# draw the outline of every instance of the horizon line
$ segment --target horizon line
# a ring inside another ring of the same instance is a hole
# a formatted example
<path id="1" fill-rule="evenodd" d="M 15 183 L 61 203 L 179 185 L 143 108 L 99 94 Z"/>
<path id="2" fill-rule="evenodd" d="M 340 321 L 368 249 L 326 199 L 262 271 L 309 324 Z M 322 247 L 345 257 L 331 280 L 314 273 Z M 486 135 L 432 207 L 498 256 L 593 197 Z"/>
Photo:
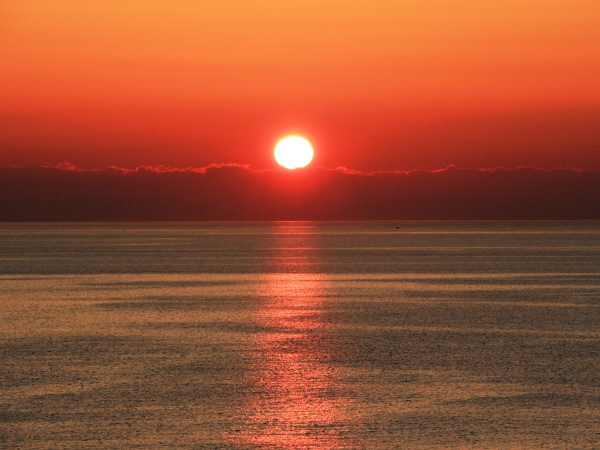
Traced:
<path id="1" fill-rule="evenodd" d="M 472 167 L 463 167 L 452 164 L 443 167 L 432 169 L 411 169 L 375 170 L 369 171 L 349 168 L 345 166 L 338 166 L 334 168 L 319 166 L 308 166 L 303 168 L 289 169 L 280 167 L 261 169 L 252 168 L 250 164 L 246 164 L 231 162 L 212 163 L 204 166 L 198 166 L 177 167 L 165 165 L 149 165 L 141 164 L 132 168 L 115 165 L 99 168 L 90 168 L 80 167 L 67 161 L 56 163 L 43 162 L 27 165 L 14 165 L 0 166 L 0 169 L 25 169 L 32 168 L 60 170 L 67 172 L 93 172 L 97 173 L 108 171 L 120 172 L 126 174 L 143 172 L 166 173 L 196 173 L 203 174 L 211 170 L 230 168 L 246 170 L 255 173 L 297 173 L 308 172 L 312 170 L 320 170 L 351 175 L 361 175 L 365 176 L 376 175 L 398 175 L 416 173 L 442 173 L 454 170 L 484 172 L 531 170 L 550 173 L 560 171 L 566 171 L 579 173 L 600 171 L 600 168 L 562 167 L 558 166 L 550 167 L 540 167 L 531 165 Z"/>

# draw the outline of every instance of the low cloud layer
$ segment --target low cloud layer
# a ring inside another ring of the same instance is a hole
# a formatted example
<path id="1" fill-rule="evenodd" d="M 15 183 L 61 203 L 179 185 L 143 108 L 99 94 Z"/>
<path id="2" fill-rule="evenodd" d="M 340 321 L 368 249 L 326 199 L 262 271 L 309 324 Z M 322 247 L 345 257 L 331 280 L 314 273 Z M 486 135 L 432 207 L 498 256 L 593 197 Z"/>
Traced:
<path id="1" fill-rule="evenodd" d="M 201 168 L 174 169 L 166 167 L 140 167 L 134 170 L 113 167 L 99 171 L 81 170 L 67 162 L 56 166 L 42 166 L 15 168 L 0 168 L 0 221 L 111 221 L 198 220 L 377 220 L 468 219 L 600 219 L 600 171 L 578 171 L 566 169 L 544 170 L 529 168 L 462 169 L 454 167 L 434 171 L 389 172 L 364 173 L 342 168 L 333 170 L 316 168 L 293 171 L 255 171 L 247 167 L 233 164 L 213 165 Z"/>

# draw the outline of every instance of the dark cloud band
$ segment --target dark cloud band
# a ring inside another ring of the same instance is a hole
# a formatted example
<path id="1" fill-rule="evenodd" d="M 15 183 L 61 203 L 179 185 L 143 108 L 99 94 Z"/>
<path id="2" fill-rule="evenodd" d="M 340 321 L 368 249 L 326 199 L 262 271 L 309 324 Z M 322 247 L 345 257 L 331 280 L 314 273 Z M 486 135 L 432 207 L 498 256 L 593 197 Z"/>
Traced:
<path id="1" fill-rule="evenodd" d="M 81 170 L 67 162 L 56 166 L 44 166 L 13 168 L 0 168 L 0 221 L 125 221 L 202 220 L 369 220 L 474 219 L 600 219 L 600 170 L 582 171 L 566 169 L 545 170 L 530 168 L 461 169 L 454 167 L 433 171 L 387 172 L 365 173 L 342 168 L 332 170 L 319 168 L 291 171 L 284 170 L 258 171 L 235 164 L 216 164 L 201 168 L 174 169 L 166 167 L 141 167 L 132 170 L 112 167 L 104 170 Z"/>

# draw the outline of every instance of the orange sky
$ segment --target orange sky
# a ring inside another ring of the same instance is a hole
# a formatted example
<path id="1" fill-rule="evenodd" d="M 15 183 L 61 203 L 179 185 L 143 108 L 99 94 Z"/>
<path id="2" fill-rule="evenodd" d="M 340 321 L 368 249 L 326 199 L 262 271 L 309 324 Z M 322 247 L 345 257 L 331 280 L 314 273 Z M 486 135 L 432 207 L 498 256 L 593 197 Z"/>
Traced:
<path id="1" fill-rule="evenodd" d="M 332 1 L 228 0 L 106 0 L 98 3 L 75 0 L 7 0 L 0 3 L 0 166 L 69 161 L 81 167 L 156 165 L 201 166 L 216 162 L 236 162 L 260 169 L 275 167 L 271 152 L 278 138 L 290 132 L 304 134 L 315 144 L 315 165 L 330 167 L 345 166 L 362 170 L 438 168 L 453 164 L 470 167 L 534 165 L 544 167 L 600 168 L 600 2 L 594 0 L 417 1 L 385 0 Z"/>

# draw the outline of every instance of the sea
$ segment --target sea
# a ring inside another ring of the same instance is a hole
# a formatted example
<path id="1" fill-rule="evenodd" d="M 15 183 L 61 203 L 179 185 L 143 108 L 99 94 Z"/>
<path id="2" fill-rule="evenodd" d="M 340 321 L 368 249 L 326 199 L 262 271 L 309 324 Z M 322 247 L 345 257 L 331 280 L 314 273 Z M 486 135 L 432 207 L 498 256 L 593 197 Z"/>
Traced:
<path id="1" fill-rule="evenodd" d="M 403 222 L 0 223 L 0 448 L 13 449 L 546 449 L 600 449 L 600 222 L 491 221 L 445 222 Z"/>

